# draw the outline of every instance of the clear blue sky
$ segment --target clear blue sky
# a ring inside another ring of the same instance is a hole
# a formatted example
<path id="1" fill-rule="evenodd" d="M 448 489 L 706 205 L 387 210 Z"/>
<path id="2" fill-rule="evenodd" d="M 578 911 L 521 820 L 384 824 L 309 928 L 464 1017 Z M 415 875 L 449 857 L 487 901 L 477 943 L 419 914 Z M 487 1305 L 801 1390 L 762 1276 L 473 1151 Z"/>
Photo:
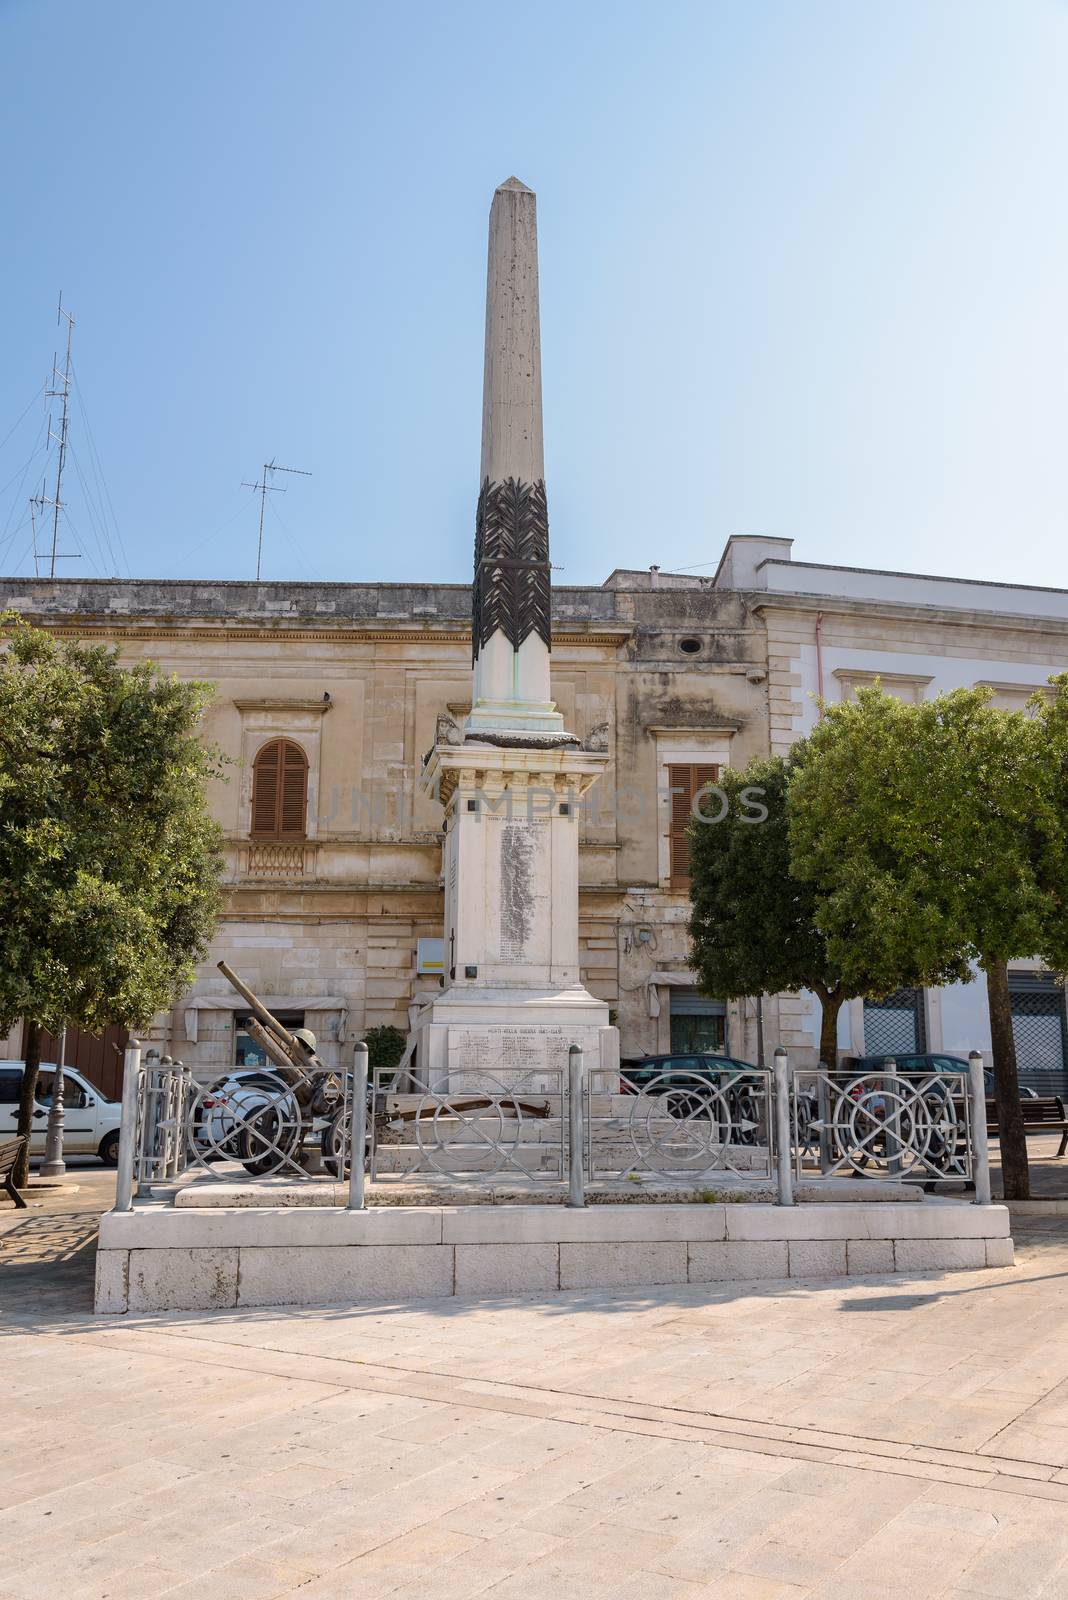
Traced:
<path id="1" fill-rule="evenodd" d="M 468 580 L 479 452 L 486 218 L 493 187 L 514 172 L 539 193 L 547 468 L 557 580 L 598 583 L 614 566 L 713 564 L 731 532 L 794 536 L 796 557 L 1068 586 L 1068 7 L 1063 0 L 659 0 L 525 5 L 288 0 L 0 0 L 0 137 L 5 154 L 0 438 L 31 404 L 1 454 L 0 572 L 31 573 L 27 500 L 45 461 L 34 456 L 60 288 L 75 315 L 75 366 L 122 544 L 115 566 L 136 576 L 239 578 L 255 571 L 256 502 L 240 485 L 272 457 L 315 474 L 287 481 L 268 518 L 265 578 Z M 83 413 L 76 404 L 71 438 L 92 495 L 68 472 L 73 532 L 90 558 L 64 564 L 65 573 L 111 571 Z"/>

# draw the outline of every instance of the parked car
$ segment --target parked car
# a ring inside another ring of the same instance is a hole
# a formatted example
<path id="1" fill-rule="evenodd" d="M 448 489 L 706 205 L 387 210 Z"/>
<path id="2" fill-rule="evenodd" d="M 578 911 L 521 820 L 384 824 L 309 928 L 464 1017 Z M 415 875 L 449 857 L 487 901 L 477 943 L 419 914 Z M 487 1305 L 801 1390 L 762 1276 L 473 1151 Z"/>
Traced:
<path id="1" fill-rule="evenodd" d="M 117 1165 L 121 1104 L 108 1099 L 76 1069 L 64 1068 L 64 1154 L 69 1155 L 98 1155 L 106 1165 Z M 0 1143 L 17 1135 L 18 1106 L 25 1067 L 24 1061 L 0 1061 Z M 54 1063 L 42 1063 L 39 1070 L 33 1115 L 30 1148 L 31 1156 L 44 1155 L 48 1113 L 51 1105 L 56 1069 Z"/>
<path id="2" fill-rule="evenodd" d="M 667 1113 L 682 1120 L 722 1116 L 721 1104 L 731 1125 L 730 1143 L 756 1143 L 758 1129 L 765 1126 L 764 1081 L 753 1064 L 739 1059 L 708 1053 L 679 1052 L 621 1061 L 621 1086 L 624 1093 L 663 1096 Z M 723 1087 L 723 1100 L 719 1102 L 714 1090 Z"/>
<path id="3" fill-rule="evenodd" d="M 842 1068 L 852 1073 L 883 1070 L 891 1059 L 896 1067 L 903 1072 L 926 1072 L 967 1073 L 969 1065 L 968 1058 L 960 1056 L 934 1053 L 919 1053 L 891 1057 L 885 1054 L 846 1058 Z M 985 1091 L 988 1098 L 995 1095 L 994 1072 L 987 1066 L 984 1070 Z M 1030 1087 L 1020 1086 L 1020 1094 L 1023 1099 L 1039 1099 L 1037 1091 Z"/>

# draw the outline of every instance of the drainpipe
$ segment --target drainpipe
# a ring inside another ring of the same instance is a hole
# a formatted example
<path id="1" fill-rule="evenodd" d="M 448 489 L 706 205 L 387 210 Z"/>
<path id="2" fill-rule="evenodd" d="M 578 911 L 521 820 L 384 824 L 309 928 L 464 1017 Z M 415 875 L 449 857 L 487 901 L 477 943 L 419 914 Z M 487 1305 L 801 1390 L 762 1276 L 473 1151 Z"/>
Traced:
<path id="1" fill-rule="evenodd" d="M 822 644 L 822 627 L 824 616 L 822 611 L 817 613 L 815 624 L 815 643 L 816 653 L 818 697 L 820 704 L 818 715 L 822 720 L 822 704 L 824 697 L 824 682 Z"/>

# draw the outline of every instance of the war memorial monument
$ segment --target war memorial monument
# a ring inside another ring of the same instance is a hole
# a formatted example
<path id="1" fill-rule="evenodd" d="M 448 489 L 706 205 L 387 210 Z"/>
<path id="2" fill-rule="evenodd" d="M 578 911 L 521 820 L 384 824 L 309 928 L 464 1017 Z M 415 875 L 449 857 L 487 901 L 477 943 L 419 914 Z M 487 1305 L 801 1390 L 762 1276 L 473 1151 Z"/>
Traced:
<path id="1" fill-rule="evenodd" d="M 606 1004 L 582 987 L 579 957 L 579 808 L 610 762 L 598 731 L 582 744 L 551 700 L 551 567 L 543 448 L 535 194 L 513 177 L 495 191 L 490 214 L 481 466 L 476 519 L 470 712 L 439 717 L 420 785 L 443 809 L 445 983 L 418 1011 L 401 1079 L 373 1082 L 368 1106 L 356 1072 L 324 1068 L 290 1117 L 286 1082 L 275 1099 L 197 1084 L 187 1070 L 128 1050 L 117 1206 L 101 1220 L 95 1306 L 102 1313 L 389 1301 L 469 1295 L 1006 1266 L 1014 1259 L 1006 1208 L 990 1204 L 982 1068 L 938 1084 L 887 1071 L 878 1082 L 839 1083 L 817 1070 L 791 1074 L 785 1053 L 743 1071 L 709 1062 L 681 1088 L 621 1074 L 618 1037 Z M 281 1061 L 299 1058 L 300 1040 L 286 1036 Z M 361 1149 L 363 1106 L 370 1111 L 368 1143 Z M 308 1144 L 319 1160 L 301 1164 Z"/>

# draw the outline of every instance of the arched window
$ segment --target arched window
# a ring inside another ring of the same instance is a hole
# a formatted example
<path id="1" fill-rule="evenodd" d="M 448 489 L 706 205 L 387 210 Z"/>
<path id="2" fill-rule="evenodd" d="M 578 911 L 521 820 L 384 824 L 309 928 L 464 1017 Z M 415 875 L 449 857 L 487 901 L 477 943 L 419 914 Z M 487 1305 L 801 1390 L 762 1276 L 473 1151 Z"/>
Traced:
<path id="1" fill-rule="evenodd" d="M 251 834 L 252 838 L 277 839 L 304 839 L 306 835 L 306 807 L 308 780 L 308 761 L 303 749 L 292 741 L 278 738 L 266 743 L 256 756 L 253 768 Z"/>

